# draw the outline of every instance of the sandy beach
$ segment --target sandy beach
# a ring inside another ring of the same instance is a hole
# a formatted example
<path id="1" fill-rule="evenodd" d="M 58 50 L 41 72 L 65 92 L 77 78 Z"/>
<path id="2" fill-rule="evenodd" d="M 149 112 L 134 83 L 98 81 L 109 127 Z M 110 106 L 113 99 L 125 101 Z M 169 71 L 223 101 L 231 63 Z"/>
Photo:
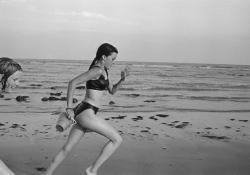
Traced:
<path id="1" fill-rule="evenodd" d="M 249 148 L 250 144 L 250 121 L 248 121 L 248 114 L 240 113 L 232 113 L 228 114 L 212 113 L 173 112 L 167 113 L 136 113 L 120 114 L 100 112 L 100 117 L 103 117 L 119 130 L 123 137 L 124 141 L 122 145 L 106 164 L 100 169 L 100 174 L 106 174 L 113 175 L 117 174 L 124 175 L 165 175 L 169 174 L 176 175 L 206 175 L 210 174 L 219 175 L 247 175 L 250 171 L 250 152 Z M 1 117 L 0 134 L 1 138 L 0 143 L 0 151 L 1 159 L 18 175 L 26 174 L 29 175 L 41 174 L 48 165 L 52 158 L 64 143 L 69 130 L 62 133 L 56 131 L 55 126 L 58 114 L 35 114 L 35 117 L 30 114 L 22 114 L 14 115 L 10 113 L 6 113 Z M 82 174 L 85 169 L 94 159 L 107 139 L 94 133 L 87 133 L 70 155 L 57 170 L 55 175 L 78 174 Z"/>

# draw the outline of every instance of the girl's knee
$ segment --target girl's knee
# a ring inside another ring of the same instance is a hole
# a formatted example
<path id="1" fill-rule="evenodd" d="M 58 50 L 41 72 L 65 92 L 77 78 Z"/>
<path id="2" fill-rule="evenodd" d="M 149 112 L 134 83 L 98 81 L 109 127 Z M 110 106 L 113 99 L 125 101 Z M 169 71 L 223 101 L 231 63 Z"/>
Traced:
<path id="1" fill-rule="evenodd" d="M 123 140 L 121 136 L 119 134 L 114 138 L 116 139 L 112 140 L 112 142 L 118 145 L 120 145 L 121 144 Z"/>

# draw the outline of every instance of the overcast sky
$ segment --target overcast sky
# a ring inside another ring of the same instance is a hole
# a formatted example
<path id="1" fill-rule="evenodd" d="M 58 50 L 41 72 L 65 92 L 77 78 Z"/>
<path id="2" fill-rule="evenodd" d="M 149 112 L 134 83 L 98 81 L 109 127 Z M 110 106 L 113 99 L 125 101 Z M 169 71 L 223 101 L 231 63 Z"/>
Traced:
<path id="1" fill-rule="evenodd" d="M 246 64 L 250 64 L 250 0 L 0 0 L 0 57 L 5 56 L 16 58 L 77 59 L 91 60 L 94 56 L 97 48 L 102 42 L 108 42 L 116 46 L 119 51 L 118 59 L 124 61 L 155 61 L 178 62 Z"/>

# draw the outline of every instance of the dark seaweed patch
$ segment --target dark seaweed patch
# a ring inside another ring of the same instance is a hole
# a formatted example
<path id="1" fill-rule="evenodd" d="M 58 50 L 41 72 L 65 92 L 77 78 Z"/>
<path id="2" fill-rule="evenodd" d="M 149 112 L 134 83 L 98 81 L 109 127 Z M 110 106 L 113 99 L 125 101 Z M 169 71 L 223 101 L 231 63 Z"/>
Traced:
<path id="1" fill-rule="evenodd" d="M 46 168 L 42 167 L 36 167 L 38 168 L 34 168 L 38 171 L 45 172 L 46 170 Z"/>
<path id="2" fill-rule="evenodd" d="M 238 120 L 241 122 L 248 122 L 248 120 Z"/>
<path id="3" fill-rule="evenodd" d="M 211 139 L 219 140 L 223 140 L 230 139 L 229 137 L 223 136 L 209 135 L 202 135 L 202 137 L 205 137 Z"/>
<path id="4" fill-rule="evenodd" d="M 157 120 L 159 119 L 155 118 L 155 116 L 150 116 L 152 117 L 148 117 L 150 118 L 148 119 Z"/>
<path id="5" fill-rule="evenodd" d="M 156 114 L 156 116 L 164 118 L 170 116 L 167 114 Z"/>
<path id="6" fill-rule="evenodd" d="M 140 96 L 140 94 L 125 94 L 130 97 L 135 97 L 133 98 Z"/>
<path id="7" fill-rule="evenodd" d="M 144 102 L 150 103 L 155 102 L 157 101 L 153 100 L 145 100 Z"/>
<path id="8" fill-rule="evenodd" d="M 28 100 L 29 96 L 17 96 L 16 99 L 16 101 L 21 102 L 28 102 Z"/>
<path id="9" fill-rule="evenodd" d="M 146 130 L 141 130 L 142 133 L 148 133 L 150 131 Z"/>
<path id="10" fill-rule="evenodd" d="M 116 117 L 110 117 L 113 119 L 123 119 L 128 116 L 118 116 Z"/>
<path id="11" fill-rule="evenodd" d="M 182 122 L 182 124 L 176 125 L 175 128 L 180 128 L 181 129 L 187 127 L 189 124 L 189 122 Z"/>
<path id="12" fill-rule="evenodd" d="M 58 98 L 58 97 L 51 96 L 49 97 L 44 97 L 40 100 L 43 101 L 45 102 L 46 101 L 67 101 L 67 98 L 65 97 Z M 77 103 L 79 101 L 75 98 L 73 98 L 73 103 Z"/>
<path id="13" fill-rule="evenodd" d="M 61 96 L 62 92 L 58 92 L 60 93 L 50 93 L 51 96 Z"/>
<path id="14" fill-rule="evenodd" d="M 143 117 L 139 116 L 132 118 L 133 121 L 143 120 Z"/>

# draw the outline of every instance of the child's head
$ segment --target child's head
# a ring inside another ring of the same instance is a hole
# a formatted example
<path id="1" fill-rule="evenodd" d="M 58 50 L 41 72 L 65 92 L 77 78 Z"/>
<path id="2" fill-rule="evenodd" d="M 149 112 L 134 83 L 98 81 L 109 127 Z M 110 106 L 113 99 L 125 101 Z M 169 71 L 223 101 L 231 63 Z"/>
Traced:
<path id="1" fill-rule="evenodd" d="M 20 65 L 16 62 L 13 60 L 9 58 L 3 57 L 4 58 L 0 58 L 0 72 L 1 76 L 2 76 L 0 81 L 2 86 L 2 90 L 5 91 L 7 87 L 8 88 L 12 88 L 16 87 L 17 84 L 18 86 L 18 80 L 22 71 L 22 69 Z"/>

